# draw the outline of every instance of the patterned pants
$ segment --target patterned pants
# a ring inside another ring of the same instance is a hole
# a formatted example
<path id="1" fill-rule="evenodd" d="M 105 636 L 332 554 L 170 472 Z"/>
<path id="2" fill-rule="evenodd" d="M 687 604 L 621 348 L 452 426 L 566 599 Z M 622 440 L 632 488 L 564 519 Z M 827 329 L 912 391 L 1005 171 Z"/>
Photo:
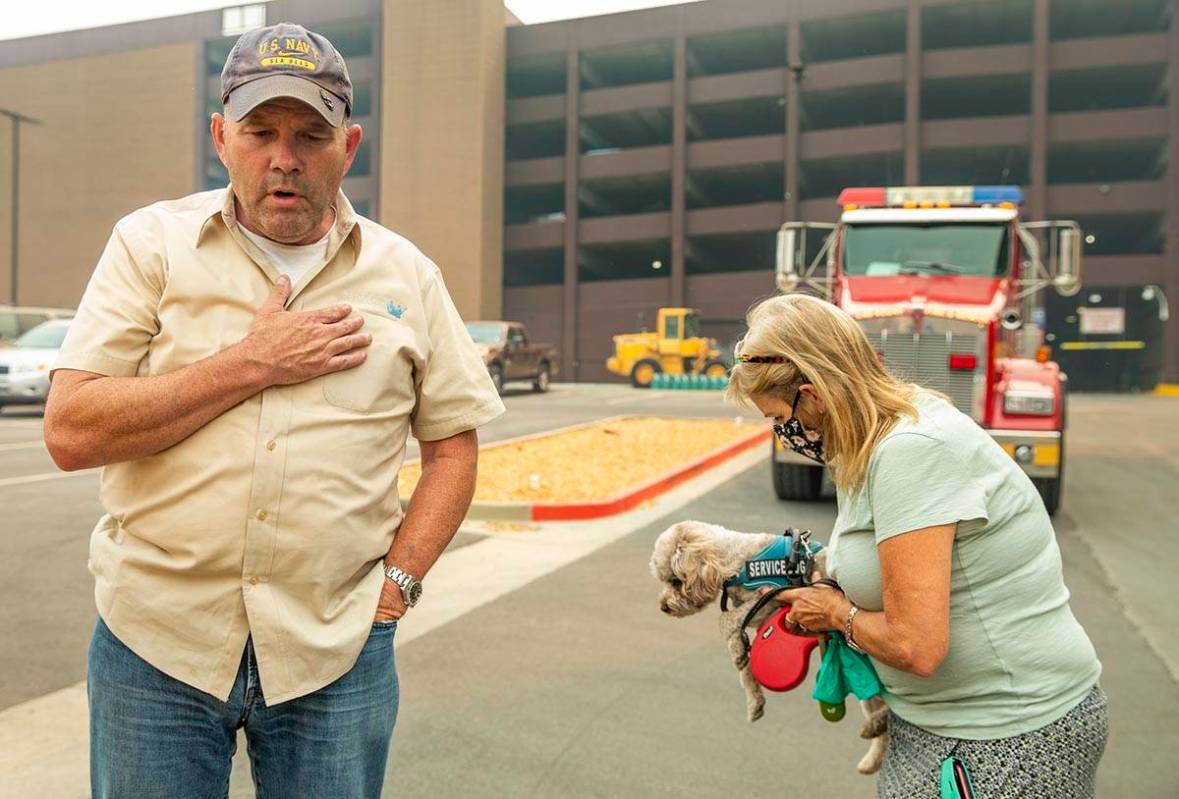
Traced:
<path id="1" fill-rule="evenodd" d="M 1090 799 L 1095 796 L 1096 770 L 1105 747 L 1108 734 L 1107 699 L 1100 687 L 1096 685 L 1085 698 L 1062 718 L 1040 729 L 1016 736 L 992 740 L 971 740 L 947 738 L 933 734 L 892 714 L 889 727 L 890 739 L 877 785 L 877 799 L 939 799 L 938 771 L 942 761 L 952 753 L 968 766 L 976 795 L 981 799 Z"/>

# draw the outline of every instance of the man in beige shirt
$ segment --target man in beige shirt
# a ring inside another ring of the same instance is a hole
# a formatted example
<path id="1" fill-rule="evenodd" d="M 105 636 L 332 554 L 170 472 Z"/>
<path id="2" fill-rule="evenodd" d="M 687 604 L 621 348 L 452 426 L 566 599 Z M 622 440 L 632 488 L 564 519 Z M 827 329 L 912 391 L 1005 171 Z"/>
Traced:
<path id="1" fill-rule="evenodd" d="M 56 463 L 66 470 L 103 466 L 101 496 L 105 512 L 91 536 L 90 562 L 100 618 L 90 648 L 91 778 L 94 797 L 225 795 L 237 729 L 245 728 L 255 782 L 269 796 L 379 797 L 399 697 L 391 641 L 398 619 L 422 596 L 422 579 L 453 536 L 474 494 L 478 428 L 504 410 L 434 264 L 405 239 L 354 213 L 340 186 L 363 135 L 349 120 L 353 92 L 344 61 L 326 38 L 287 22 L 243 35 L 229 56 L 221 79 L 225 114 L 212 115 L 211 134 L 232 181 L 230 187 L 151 205 L 120 219 L 93 275 L 54 369 L 45 422 L 46 443 Z M 423 476 L 404 515 L 396 479 L 410 431 L 421 443 Z"/>

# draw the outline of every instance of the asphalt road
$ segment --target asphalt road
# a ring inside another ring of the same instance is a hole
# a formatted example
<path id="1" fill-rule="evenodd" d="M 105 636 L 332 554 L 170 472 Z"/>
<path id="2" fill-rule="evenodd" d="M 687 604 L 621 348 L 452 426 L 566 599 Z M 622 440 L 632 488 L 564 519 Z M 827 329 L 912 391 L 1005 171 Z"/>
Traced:
<path id="1" fill-rule="evenodd" d="M 836 726 L 820 719 L 815 704 L 801 691 L 770 697 L 765 718 L 751 726 L 744 719 L 743 698 L 711 617 L 669 620 L 655 609 L 656 586 L 646 571 L 652 541 L 669 523 L 691 517 L 744 530 L 773 531 L 788 525 L 829 531 L 835 513 L 831 503 L 780 503 L 772 495 L 765 462 L 612 545 L 414 642 L 398 653 L 404 699 L 393 750 L 390 796 L 542 797 L 755 796 L 872 797 L 875 782 L 853 772 L 864 749 L 848 719 Z M 1175 487 L 1179 482 L 1179 402 L 1161 397 L 1073 397 L 1069 471 L 1063 508 L 1055 522 L 1074 611 L 1093 640 L 1104 665 L 1102 684 L 1110 697 L 1111 737 L 1100 773 L 1100 796 L 1174 799 L 1179 793 L 1173 754 L 1179 750 L 1179 655 L 1173 630 L 1179 629 L 1177 604 L 1168 598 L 1179 556 Z"/>
<path id="2" fill-rule="evenodd" d="M 605 545 L 414 638 L 407 618 L 397 652 L 403 701 L 392 751 L 387 795 L 401 797 L 614 797 L 746 795 L 870 797 L 874 781 L 855 774 L 853 765 L 863 751 L 852 721 L 829 725 L 803 691 L 770 697 L 765 718 L 751 725 L 744 721 L 743 698 L 710 614 L 674 621 L 659 614 L 647 565 L 654 536 L 674 520 L 698 518 L 749 531 L 807 525 L 824 536 L 835 514 L 831 503 L 781 503 L 772 496 L 765 460 L 715 487 L 650 514 L 631 531 L 622 517 L 599 523 Z M 1075 612 L 1095 642 L 1105 668 L 1102 682 L 1111 699 L 1112 737 L 1100 772 L 1101 796 L 1171 799 L 1179 795 L 1179 774 L 1172 763 L 1179 746 L 1179 606 L 1170 594 L 1179 557 L 1175 488 L 1179 483 L 1179 400 L 1155 396 L 1073 396 L 1065 496 L 1056 526 Z M 92 583 L 85 567 L 87 536 L 100 512 L 95 474 L 42 480 L 56 470 L 37 442 L 40 422 L 34 415 L 6 410 L 0 417 L 0 592 L 0 710 L 83 680 L 86 648 L 94 619 Z M 507 398 L 509 413 L 482 432 L 487 442 L 616 414 L 735 415 L 713 392 L 637 392 L 627 388 L 563 387 L 545 397 L 515 392 Z M 233 796 L 252 796 L 244 766 L 235 771 Z M 537 532 L 560 548 L 560 527 Z M 472 528 L 459 543 L 482 542 L 485 534 Z"/>
<path id="3" fill-rule="evenodd" d="M 0 640 L 7 644 L 0 648 L 0 710 L 85 679 L 85 655 L 95 618 L 92 579 L 86 568 L 89 534 L 102 512 L 98 497 L 98 472 L 65 474 L 58 471 L 43 446 L 40 407 L 9 407 L 0 412 L 0 598 Z M 555 385 L 550 393 L 541 395 L 510 385 L 504 397 L 508 412 L 479 431 L 481 442 L 488 443 L 615 415 L 733 416 L 741 412 L 721 404 L 718 392 L 639 391 L 626 387 L 594 385 Z M 460 534 L 455 545 L 469 543 L 478 534 Z M 417 444 L 411 440 L 407 457 L 417 457 Z"/>

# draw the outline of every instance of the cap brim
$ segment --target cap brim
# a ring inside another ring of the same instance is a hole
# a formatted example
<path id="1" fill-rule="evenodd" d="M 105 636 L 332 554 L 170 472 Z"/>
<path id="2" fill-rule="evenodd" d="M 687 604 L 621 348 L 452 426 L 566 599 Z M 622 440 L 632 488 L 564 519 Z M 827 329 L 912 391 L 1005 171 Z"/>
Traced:
<path id="1" fill-rule="evenodd" d="M 255 108 L 272 99 L 287 97 L 301 101 L 315 109 L 332 127 L 339 127 L 344 119 L 346 104 L 344 100 L 309 80 L 293 75 L 272 75 L 245 83 L 233 90 L 227 98 L 231 117 L 235 122 L 239 121 Z"/>

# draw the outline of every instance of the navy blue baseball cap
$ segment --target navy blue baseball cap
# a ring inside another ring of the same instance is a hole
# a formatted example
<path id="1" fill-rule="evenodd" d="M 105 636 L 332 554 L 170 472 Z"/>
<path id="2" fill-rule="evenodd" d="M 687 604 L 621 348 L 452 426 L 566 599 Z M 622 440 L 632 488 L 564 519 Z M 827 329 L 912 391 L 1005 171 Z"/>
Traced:
<path id="1" fill-rule="evenodd" d="M 229 53 L 222 74 L 222 101 L 233 121 L 239 121 L 258 105 L 279 97 L 291 97 L 312 106 L 334 127 L 339 127 L 352 110 L 353 88 L 344 60 L 328 39 L 297 24 L 284 22 L 242 34 Z"/>

